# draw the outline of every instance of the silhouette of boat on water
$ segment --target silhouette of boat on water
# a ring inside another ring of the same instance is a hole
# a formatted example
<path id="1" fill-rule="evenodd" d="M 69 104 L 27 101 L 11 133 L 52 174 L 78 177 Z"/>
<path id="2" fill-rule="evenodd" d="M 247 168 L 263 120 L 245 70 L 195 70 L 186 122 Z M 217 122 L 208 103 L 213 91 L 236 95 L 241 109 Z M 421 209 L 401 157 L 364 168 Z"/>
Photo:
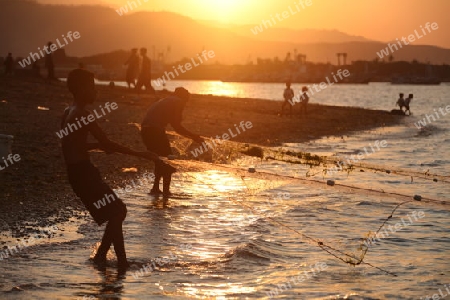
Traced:
<path id="1" fill-rule="evenodd" d="M 438 78 L 434 77 L 393 77 L 391 81 L 391 84 L 405 84 L 426 85 L 440 85 L 442 81 Z"/>

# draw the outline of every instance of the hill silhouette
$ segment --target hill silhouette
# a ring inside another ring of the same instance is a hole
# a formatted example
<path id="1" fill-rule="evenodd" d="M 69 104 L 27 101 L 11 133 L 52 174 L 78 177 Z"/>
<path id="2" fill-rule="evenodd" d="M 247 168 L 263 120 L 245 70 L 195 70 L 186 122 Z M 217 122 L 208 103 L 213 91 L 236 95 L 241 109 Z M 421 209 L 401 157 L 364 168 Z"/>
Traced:
<path id="1" fill-rule="evenodd" d="M 4 30 L 0 31 L 0 55 L 4 56 L 9 52 L 13 52 L 14 56 L 26 57 L 31 52 L 36 52 L 38 47 L 42 47 L 49 41 L 53 41 L 70 31 L 78 31 L 82 37 L 64 47 L 67 55 L 81 57 L 121 50 L 128 50 L 134 47 L 148 47 L 151 59 L 163 52 L 166 62 L 176 61 L 186 57 L 194 57 L 203 50 L 214 50 L 216 57 L 210 61 L 228 64 L 245 63 L 250 60 L 255 61 L 257 57 L 268 58 L 278 57 L 283 60 L 287 52 L 294 53 L 294 49 L 307 56 L 307 61 L 337 63 L 336 53 L 343 52 L 348 53 L 348 62 L 359 60 L 373 60 L 377 58 L 377 52 L 387 47 L 385 43 L 370 41 L 362 37 L 351 36 L 338 31 L 314 30 L 295 30 L 270 28 L 256 35 L 252 34 L 250 25 L 231 28 L 220 28 L 200 22 L 184 16 L 168 12 L 130 12 L 121 16 L 113 9 L 101 6 L 80 6 L 42 5 L 30 1 L 4 0 L 0 2 L 0 25 Z M 450 63 L 450 50 L 432 46 L 411 45 L 392 53 L 395 60 L 431 62 L 435 64 Z"/>

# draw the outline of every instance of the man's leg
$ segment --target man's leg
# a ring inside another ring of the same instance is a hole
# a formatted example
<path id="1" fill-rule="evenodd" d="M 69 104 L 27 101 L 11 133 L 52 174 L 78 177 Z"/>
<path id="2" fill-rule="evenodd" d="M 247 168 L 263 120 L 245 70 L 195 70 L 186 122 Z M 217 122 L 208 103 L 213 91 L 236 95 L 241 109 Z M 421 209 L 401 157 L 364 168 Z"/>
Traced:
<path id="1" fill-rule="evenodd" d="M 151 94 L 156 95 L 156 92 L 154 88 L 152 87 L 151 82 L 149 79 L 148 84 L 146 87 L 146 91 L 147 89 Z"/>
<path id="2" fill-rule="evenodd" d="M 106 263 L 106 257 L 112 243 L 114 245 L 114 249 L 117 257 L 118 263 L 119 268 L 123 268 L 128 267 L 128 264 L 126 256 L 122 227 L 122 223 L 125 217 L 126 213 L 123 215 L 117 215 L 110 219 L 107 224 L 105 230 L 101 243 L 93 260 L 97 263 Z"/>
<path id="3" fill-rule="evenodd" d="M 171 177 L 171 173 L 169 174 L 165 174 L 163 177 L 163 196 L 165 196 L 167 197 L 171 195 L 170 191 Z"/>
<path id="4" fill-rule="evenodd" d="M 106 261 L 107 252 L 108 252 L 113 241 L 112 234 L 112 232 L 110 228 L 110 222 L 108 222 L 107 226 L 106 226 L 104 234 L 100 245 L 94 258 L 94 262 L 99 263 L 105 263 Z"/>
<path id="5" fill-rule="evenodd" d="M 138 92 L 139 93 L 142 87 L 143 83 L 141 79 L 139 77 L 136 84 L 135 83 L 135 88 Z"/>
<path id="6" fill-rule="evenodd" d="M 161 167 L 161 171 L 163 178 L 163 195 L 164 197 L 168 197 L 171 196 L 170 190 L 171 178 L 172 174 L 176 172 L 177 171 L 176 168 L 175 168 L 169 164 L 167 164 L 163 163 Z"/>
<path id="7" fill-rule="evenodd" d="M 155 177 L 153 186 L 150 192 L 150 194 L 155 195 L 157 195 L 162 193 L 160 189 L 159 188 L 161 177 L 162 179 L 161 167 L 159 163 L 155 163 L 155 169 L 154 173 Z"/>
<path id="8" fill-rule="evenodd" d="M 141 130 L 141 136 L 144 143 L 148 151 L 156 153 L 160 152 L 154 147 L 160 143 L 158 136 L 155 128 L 149 127 L 143 127 Z M 154 172 L 154 182 L 153 186 L 148 194 L 154 195 L 158 195 L 162 193 L 159 186 L 162 176 L 161 161 L 155 161 Z"/>
<path id="9" fill-rule="evenodd" d="M 125 250 L 123 232 L 122 228 L 122 224 L 123 220 L 119 217 L 115 217 L 109 221 L 107 227 L 109 226 L 109 230 L 111 230 L 112 241 L 117 258 L 118 262 L 118 267 L 121 268 L 127 268 L 129 265 L 127 259 Z"/>
<path id="10" fill-rule="evenodd" d="M 165 196 L 169 196 L 170 194 L 171 175 L 175 172 L 176 172 L 176 169 L 172 166 L 161 161 L 155 163 L 155 181 L 154 186 L 152 189 L 151 194 L 154 193 L 162 193 L 159 189 L 159 185 L 161 177 L 162 177 L 163 181 L 163 190 L 162 194 Z"/>

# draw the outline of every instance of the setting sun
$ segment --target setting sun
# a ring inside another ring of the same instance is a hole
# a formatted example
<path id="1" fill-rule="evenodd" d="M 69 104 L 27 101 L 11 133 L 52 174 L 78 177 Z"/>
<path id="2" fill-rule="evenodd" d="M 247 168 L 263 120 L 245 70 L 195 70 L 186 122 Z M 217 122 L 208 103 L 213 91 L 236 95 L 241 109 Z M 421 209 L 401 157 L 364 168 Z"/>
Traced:
<path id="1" fill-rule="evenodd" d="M 226 22 L 230 21 L 230 17 L 239 9 L 240 3 L 242 1 L 236 0 L 203 0 L 205 6 L 210 6 L 210 8 L 219 19 L 221 21 Z"/>
<path id="2" fill-rule="evenodd" d="M 186 11 L 195 11 L 197 15 L 202 16 L 202 19 L 207 20 L 211 20 L 218 21 L 226 23 L 235 21 L 235 17 L 237 12 L 242 8 L 242 1 L 236 0 L 195 0 L 184 4 Z"/>

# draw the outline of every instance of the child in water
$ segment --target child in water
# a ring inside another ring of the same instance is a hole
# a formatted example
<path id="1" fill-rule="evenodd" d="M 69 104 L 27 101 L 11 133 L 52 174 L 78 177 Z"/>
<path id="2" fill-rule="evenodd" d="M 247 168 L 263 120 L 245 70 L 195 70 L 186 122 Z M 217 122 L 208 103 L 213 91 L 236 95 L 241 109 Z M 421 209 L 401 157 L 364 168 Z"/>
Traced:
<path id="1" fill-rule="evenodd" d="M 409 94 L 408 98 L 406 98 L 404 102 L 405 110 L 405 115 L 407 111 L 409 116 L 410 114 L 411 116 L 410 106 L 410 102 L 411 102 L 413 98 L 413 94 Z"/>
<path id="2" fill-rule="evenodd" d="M 402 93 L 399 94 L 399 99 L 397 100 L 396 105 L 398 105 L 401 111 L 402 110 L 403 112 L 403 107 L 405 107 L 405 103 L 404 94 Z"/>
<path id="3" fill-rule="evenodd" d="M 74 191 L 81 200 L 98 225 L 108 222 L 101 242 L 93 262 L 101 264 L 106 262 L 106 255 L 112 243 L 117 257 L 119 269 L 123 270 L 127 268 L 128 264 L 125 251 L 122 224 L 127 214 L 127 210 L 125 205 L 108 185 L 104 183 L 98 170 L 90 161 L 89 150 L 100 149 L 110 153 L 117 152 L 136 156 L 156 161 L 160 161 L 158 157 L 150 152 L 138 152 L 110 141 L 97 122 L 87 117 L 93 114 L 84 107 L 95 102 L 96 94 L 93 73 L 83 69 L 75 69 L 69 73 L 67 81 L 69 91 L 73 94 L 74 102 L 71 106 L 67 107 L 62 118 L 61 128 L 65 128 L 69 124 L 75 124 L 81 120 L 88 118 L 90 121 L 62 138 L 62 150 L 67 168 L 69 181 Z M 89 132 L 99 143 L 88 143 L 87 139 Z M 105 205 L 98 205 L 98 201 L 102 199 Z"/>

